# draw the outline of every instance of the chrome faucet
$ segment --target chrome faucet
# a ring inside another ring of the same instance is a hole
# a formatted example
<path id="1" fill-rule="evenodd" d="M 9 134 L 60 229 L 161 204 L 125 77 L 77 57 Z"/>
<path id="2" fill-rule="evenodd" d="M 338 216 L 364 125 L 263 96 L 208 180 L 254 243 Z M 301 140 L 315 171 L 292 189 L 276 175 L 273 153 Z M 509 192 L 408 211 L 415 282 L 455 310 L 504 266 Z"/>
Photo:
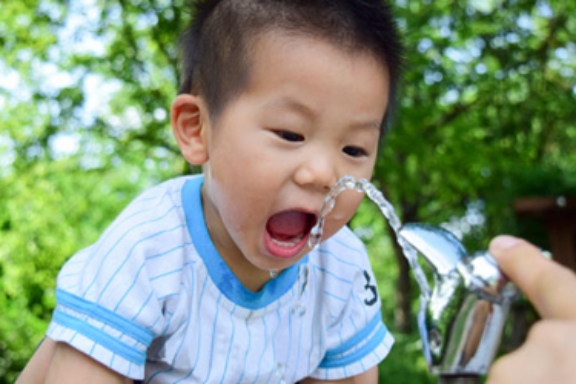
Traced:
<path id="1" fill-rule="evenodd" d="M 423 343 L 424 354 L 431 372 L 439 375 L 440 383 L 479 383 L 479 376 L 487 373 L 500 343 L 503 327 L 511 304 L 518 295 L 518 290 L 502 273 L 493 257 L 486 250 L 469 255 L 459 240 L 452 233 L 429 224 L 405 224 L 398 233 L 424 257 L 431 266 L 434 282 L 432 293 L 426 307 L 421 309 L 418 319 L 419 332 Z"/>

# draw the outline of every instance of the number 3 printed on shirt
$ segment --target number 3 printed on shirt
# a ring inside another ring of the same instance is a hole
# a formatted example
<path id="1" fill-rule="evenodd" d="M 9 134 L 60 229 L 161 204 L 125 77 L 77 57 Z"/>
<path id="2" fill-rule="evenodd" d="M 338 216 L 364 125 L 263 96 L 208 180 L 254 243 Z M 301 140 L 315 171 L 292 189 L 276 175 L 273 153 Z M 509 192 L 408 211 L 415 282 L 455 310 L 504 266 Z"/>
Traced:
<path id="1" fill-rule="evenodd" d="M 370 306 L 374 305 L 377 301 L 378 297 L 378 293 L 377 289 L 375 285 L 371 284 L 371 277 L 368 272 L 364 269 L 364 276 L 366 280 L 366 284 L 364 287 L 365 289 L 370 291 L 371 295 L 372 296 L 370 296 L 364 300 L 364 303 L 369 306 Z"/>

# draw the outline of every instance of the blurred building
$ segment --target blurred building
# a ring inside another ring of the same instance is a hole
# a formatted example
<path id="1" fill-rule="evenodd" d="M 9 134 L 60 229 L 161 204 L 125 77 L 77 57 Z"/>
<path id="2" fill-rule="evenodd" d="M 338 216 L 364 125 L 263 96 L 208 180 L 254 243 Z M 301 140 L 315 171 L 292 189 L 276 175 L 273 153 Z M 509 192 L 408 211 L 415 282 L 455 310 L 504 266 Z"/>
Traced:
<path id="1" fill-rule="evenodd" d="M 576 271 L 576 196 L 562 196 L 558 197 L 529 197 L 517 199 L 515 203 L 515 211 L 520 216 L 529 216 L 537 219 L 543 222 L 547 230 L 553 259 L 575 271 Z"/>

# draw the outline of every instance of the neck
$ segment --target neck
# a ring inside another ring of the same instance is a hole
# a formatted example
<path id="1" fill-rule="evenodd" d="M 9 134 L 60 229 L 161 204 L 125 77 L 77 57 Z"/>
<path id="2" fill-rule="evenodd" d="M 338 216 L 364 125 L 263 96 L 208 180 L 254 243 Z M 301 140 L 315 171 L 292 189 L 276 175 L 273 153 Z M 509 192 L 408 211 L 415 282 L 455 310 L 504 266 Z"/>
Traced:
<path id="1" fill-rule="evenodd" d="M 218 252 L 232 272 L 245 288 L 253 292 L 257 292 L 261 290 L 265 284 L 273 278 L 270 271 L 260 269 L 251 264 L 237 246 L 229 235 L 216 229 L 219 228 L 225 228 L 218 213 L 205 196 L 204 188 L 202 188 L 202 200 L 206 218 L 210 217 L 211 220 L 206 219 L 207 228 L 211 238 Z"/>

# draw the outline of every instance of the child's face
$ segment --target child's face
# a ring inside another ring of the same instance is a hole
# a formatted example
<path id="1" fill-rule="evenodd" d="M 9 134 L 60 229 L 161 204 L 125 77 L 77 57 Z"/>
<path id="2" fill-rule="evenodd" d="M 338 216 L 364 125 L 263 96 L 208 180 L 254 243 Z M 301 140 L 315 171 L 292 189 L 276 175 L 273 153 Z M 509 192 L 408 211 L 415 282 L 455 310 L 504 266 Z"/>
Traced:
<path id="1" fill-rule="evenodd" d="M 247 89 L 225 108 L 214 126 L 206 130 L 206 156 L 203 198 L 209 230 L 217 248 L 241 281 L 267 281 L 270 270 L 282 270 L 294 264 L 309 251 L 307 244 L 309 234 L 325 197 L 335 182 L 344 175 L 370 179 L 376 160 L 381 123 L 387 103 L 388 77 L 384 68 L 368 55 L 351 54 L 321 40 L 305 37 L 269 34 L 258 42 L 252 57 L 251 76 Z M 363 196 L 351 190 L 340 195 L 335 208 L 327 219 L 323 239 L 330 237 L 350 220 Z"/>

